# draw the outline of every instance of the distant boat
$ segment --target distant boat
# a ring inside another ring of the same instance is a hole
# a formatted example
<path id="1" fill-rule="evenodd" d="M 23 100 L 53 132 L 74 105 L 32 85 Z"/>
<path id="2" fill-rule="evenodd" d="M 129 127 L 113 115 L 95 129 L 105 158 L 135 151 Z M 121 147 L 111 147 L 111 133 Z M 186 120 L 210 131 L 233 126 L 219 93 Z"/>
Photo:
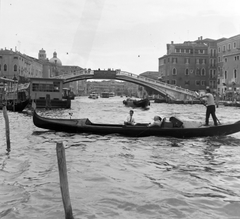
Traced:
<path id="1" fill-rule="evenodd" d="M 75 99 L 75 95 L 73 91 L 72 91 L 68 88 L 62 88 L 63 92 L 63 94 L 62 98 L 65 99 L 69 99 L 74 100 Z"/>
<path id="2" fill-rule="evenodd" d="M 93 99 L 98 99 L 98 94 L 96 92 L 92 92 L 89 96 L 88 98 Z"/>
<path id="3" fill-rule="evenodd" d="M 123 100 L 123 104 L 128 107 L 130 107 L 137 108 L 135 107 L 148 108 L 150 106 L 150 102 L 148 98 L 143 99 L 139 100 L 128 98 L 125 100 Z"/>
<path id="4" fill-rule="evenodd" d="M 109 97 L 114 97 L 115 96 L 114 92 L 109 92 Z"/>
<path id="5" fill-rule="evenodd" d="M 109 92 L 102 92 L 101 95 L 102 98 L 109 98 Z"/>

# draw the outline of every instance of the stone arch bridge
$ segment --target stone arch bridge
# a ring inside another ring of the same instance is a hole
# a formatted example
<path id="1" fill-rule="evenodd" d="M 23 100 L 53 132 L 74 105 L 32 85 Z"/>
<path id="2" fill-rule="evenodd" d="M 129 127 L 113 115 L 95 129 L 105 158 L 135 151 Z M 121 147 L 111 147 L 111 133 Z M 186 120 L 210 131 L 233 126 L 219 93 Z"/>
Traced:
<path id="1" fill-rule="evenodd" d="M 104 70 L 89 70 L 83 69 L 83 70 L 69 74 L 62 75 L 54 77 L 55 78 L 60 78 L 64 79 L 63 84 L 67 83 L 80 80 L 97 79 L 112 79 L 130 82 L 133 83 L 146 87 L 151 88 L 156 91 L 162 96 L 168 98 L 172 100 L 192 100 L 196 98 L 196 93 L 193 91 L 176 86 L 169 84 L 156 80 L 141 76 L 131 73 L 119 70 L 110 70 L 112 69 Z"/>

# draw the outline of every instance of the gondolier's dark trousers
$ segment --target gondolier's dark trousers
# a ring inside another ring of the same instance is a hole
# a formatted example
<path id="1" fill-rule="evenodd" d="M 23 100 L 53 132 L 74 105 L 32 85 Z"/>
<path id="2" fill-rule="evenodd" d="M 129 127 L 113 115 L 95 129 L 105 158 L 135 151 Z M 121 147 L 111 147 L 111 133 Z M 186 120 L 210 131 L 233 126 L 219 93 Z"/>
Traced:
<path id="1" fill-rule="evenodd" d="M 215 114 L 216 109 L 215 106 L 216 105 L 209 105 L 208 107 L 207 105 L 206 113 L 206 117 L 205 124 L 208 125 L 209 123 L 209 119 L 210 115 L 211 115 L 214 122 L 215 127 L 217 124 L 217 118 Z"/>

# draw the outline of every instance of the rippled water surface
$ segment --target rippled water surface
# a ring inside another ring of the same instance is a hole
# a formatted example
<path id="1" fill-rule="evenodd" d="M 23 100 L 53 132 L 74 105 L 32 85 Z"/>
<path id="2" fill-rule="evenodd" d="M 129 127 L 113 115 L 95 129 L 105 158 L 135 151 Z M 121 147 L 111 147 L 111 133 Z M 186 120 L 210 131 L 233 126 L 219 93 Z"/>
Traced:
<path id="1" fill-rule="evenodd" d="M 219 219 L 240 218 L 240 133 L 225 137 L 183 139 L 154 137 L 134 138 L 111 135 L 104 136 L 85 134 L 67 134 L 62 132 L 58 133 L 37 128 L 33 125 L 31 116 L 26 114 L 8 112 L 10 123 L 11 151 L 8 156 L 6 153 L 5 125 L 1 110 L 0 114 L 0 218 L 13 219 L 29 219 L 36 218 L 43 219 L 65 218 L 60 188 L 56 152 L 56 142 L 64 142 L 66 154 L 70 195 L 74 218 L 117 218 L 142 219 L 151 218 L 162 219 L 171 218 Z M 117 97 L 93 100 L 86 97 L 80 97 L 72 101 L 72 110 L 65 110 L 39 111 L 39 114 L 49 117 L 64 118 L 70 118 L 69 112 L 73 113 L 72 118 L 79 118 L 88 117 L 92 122 L 113 123 L 121 123 L 126 119 L 129 109 L 122 104 L 123 98 Z M 137 122 L 150 122 L 155 114 L 165 117 L 174 115 L 182 119 L 192 120 L 204 122 L 205 110 L 204 105 L 174 105 L 151 103 L 150 110 L 135 109 L 135 118 Z M 220 106 L 217 110 L 217 117 L 223 124 L 240 120 L 240 108 Z"/>

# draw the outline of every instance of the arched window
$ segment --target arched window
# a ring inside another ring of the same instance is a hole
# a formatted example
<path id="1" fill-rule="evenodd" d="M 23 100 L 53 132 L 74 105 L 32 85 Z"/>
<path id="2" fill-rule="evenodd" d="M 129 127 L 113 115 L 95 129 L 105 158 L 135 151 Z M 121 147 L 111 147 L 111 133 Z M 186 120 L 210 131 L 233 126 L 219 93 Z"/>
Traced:
<path id="1" fill-rule="evenodd" d="M 176 68 L 173 68 L 172 73 L 174 75 L 178 74 L 177 73 L 177 72 Z"/>
<path id="2" fill-rule="evenodd" d="M 201 75 L 204 76 L 205 76 L 205 69 L 203 67 L 202 70 Z"/>
<path id="3" fill-rule="evenodd" d="M 4 71 L 7 71 L 7 65 L 5 63 L 4 67 Z"/>
<path id="4" fill-rule="evenodd" d="M 185 74 L 185 75 L 189 75 L 189 69 L 186 69 Z"/>
<path id="5" fill-rule="evenodd" d="M 17 71 L 17 65 L 15 63 L 14 67 L 14 71 Z"/>

